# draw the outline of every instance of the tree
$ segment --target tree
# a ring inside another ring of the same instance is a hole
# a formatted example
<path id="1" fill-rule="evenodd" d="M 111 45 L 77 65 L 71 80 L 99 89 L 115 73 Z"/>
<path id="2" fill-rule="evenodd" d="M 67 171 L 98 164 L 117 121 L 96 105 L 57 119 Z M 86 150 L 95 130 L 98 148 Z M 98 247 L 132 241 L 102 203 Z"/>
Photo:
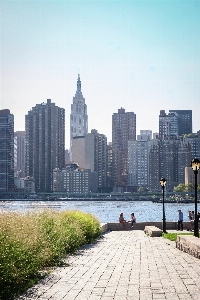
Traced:
<path id="1" fill-rule="evenodd" d="M 141 193 L 145 191 L 145 188 L 141 186 L 138 188 L 138 192 Z"/>
<path id="2" fill-rule="evenodd" d="M 192 183 L 187 184 L 189 185 L 185 185 L 185 192 L 192 192 L 193 190 L 193 188 Z"/>
<path id="3" fill-rule="evenodd" d="M 186 191 L 186 187 L 185 184 L 181 183 L 177 186 L 175 187 L 174 188 L 174 192 L 185 192 Z"/>

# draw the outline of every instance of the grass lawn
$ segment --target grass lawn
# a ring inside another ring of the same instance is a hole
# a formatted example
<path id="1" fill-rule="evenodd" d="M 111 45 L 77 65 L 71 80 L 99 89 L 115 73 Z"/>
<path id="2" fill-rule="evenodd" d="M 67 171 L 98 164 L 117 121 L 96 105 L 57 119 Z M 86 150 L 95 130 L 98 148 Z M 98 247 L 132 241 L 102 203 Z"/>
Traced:
<path id="1" fill-rule="evenodd" d="M 162 236 L 163 237 L 172 241 L 176 241 L 178 235 L 194 235 L 194 233 L 192 232 L 184 233 L 178 232 L 180 233 L 163 233 Z M 200 235 L 199 236 L 200 238 Z"/>

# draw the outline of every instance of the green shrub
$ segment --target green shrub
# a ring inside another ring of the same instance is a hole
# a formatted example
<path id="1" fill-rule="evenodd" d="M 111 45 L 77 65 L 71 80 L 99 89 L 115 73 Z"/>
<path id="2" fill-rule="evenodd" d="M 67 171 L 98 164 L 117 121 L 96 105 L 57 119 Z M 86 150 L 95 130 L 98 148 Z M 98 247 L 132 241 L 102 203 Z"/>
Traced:
<path id="1" fill-rule="evenodd" d="M 2 213 L 0 216 L 0 299 L 12 299 L 14 296 L 33 284 L 40 278 L 40 271 L 48 267 L 58 265 L 62 263 L 62 259 L 68 254 L 72 253 L 82 245 L 91 242 L 101 234 L 101 229 L 99 221 L 89 214 L 76 211 L 59 212 L 51 211 L 45 211 L 41 213 L 28 213 L 24 214 L 10 213 Z"/>

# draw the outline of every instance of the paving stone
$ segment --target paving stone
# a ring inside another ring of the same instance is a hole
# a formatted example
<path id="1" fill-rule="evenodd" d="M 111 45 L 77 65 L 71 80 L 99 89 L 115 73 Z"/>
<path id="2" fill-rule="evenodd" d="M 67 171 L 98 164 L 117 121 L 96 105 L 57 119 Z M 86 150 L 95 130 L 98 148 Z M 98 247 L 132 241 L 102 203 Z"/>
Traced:
<path id="1" fill-rule="evenodd" d="M 166 293 L 165 296 L 166 296 L 166 300 L 179 300 L 180 299 L 177 294 L 172 293 L 170 292 L 171 293 Z"/>
<path id="2" fill-rule="evenodd" d="M 200 286 L 199 282 L 200 274 L 200 260 L 175 248 L 175 243 L 167 240 L 161 237 L 152 238 L 145 235 L 143 231 L 136 230 L 130 231 L 113 231 L 105 234 L 96 244 L 83 246 L 75 255 L 69 256 L 66 260 L 69 266 L 54 269 L 52 273 L 42 280 L 32 288 L 18 298 L 18 300 L 32 300 L 36 299 L 43 300 L 112 300 L 110 299 L 119 300 L 155 300 L 153 299 L 179 300 L 200 299 Z"/>

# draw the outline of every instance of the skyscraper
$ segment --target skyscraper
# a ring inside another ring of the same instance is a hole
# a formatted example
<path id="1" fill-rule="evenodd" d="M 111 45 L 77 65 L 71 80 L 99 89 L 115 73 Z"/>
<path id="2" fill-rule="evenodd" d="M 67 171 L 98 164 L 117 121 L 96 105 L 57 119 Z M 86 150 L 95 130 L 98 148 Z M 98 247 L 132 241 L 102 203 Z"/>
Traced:
<path id="1" fill-rule="evenodd" d="M 111 191 L 113 186 L 112 177 L 112 169 L 113 165 L 112 161 L 113 155 L 112 146 L 112 142 L 109 142 L 107 145 L 107 184 L 108 192 L 110 189 Z"/>
<path id="2" fill-rule="evenodd" d="M 14 187 L 14 116 L 11 114 L 9 109 L 2 109 L 4 110 L 0 110 L 0 190 L 1 192 L 12 191 Z"/>
<path id="3" fill-rule="evenodd" d="M 191 134 L 185 137 L 185 142 L 190 144 L 191 145 L 192 157 L 192 158 L 196 158 L 195 157 L 199 159 L 200 161 L 200 137 L 196 134 Z"/>
<path id="4" fill-rule="evenodd" d="M 152 137 L 152 132 L 149 130 L 141 130 L 139 135 L 137 136 L 137 140 L 135 141 L 129 141 L 128 144 L 128 157 L 129 163 L 128 167 L 129 171 L 129 186 L 148 188 L 150 183 L 150 159 L 149 161 L 150 153 L 151 149 L 158 144 L 158 140 L 153 140 Z"/>
<path id="5" fill-rule="evenodd" d="M 20 173 L 18 173 L 22 176 L 19 177 L 24 177 L 25 165 L 25 131 L 16 131 L 14 134 L 14 166 L 15 174 L 20 171 Z"/>
<path id="6" fill-rule="evenodd" d="M 84 136 L 74 137 L 72 143 L 72 156 L 73 162 L 77 163 L 82 168 L 87 169 L 91 169 L 92 172 L 96 172 L 98 179 L 98 187 L 100 192 L 106 189 L 107 183 L 107 139 L 105 135 L 99 133 L 96 129 L 90 130 L 92 131 Z"/>
<path id="7" fill-rule="evenodd" d="M 173 137 L 174 138 L 178 138 L 178 115 L 176 112 L 172 112 L 168 114 L 165 113 L 165 110 L 161 110 L 160 112 L 159 119 L 159 139 L 161 140 L 165 140 Z"/>
<path id="8" fill-rule="evenodd" d="M 185 167 L 189 167 L 191 162 L 192 157 L 191 146 L 188 144 L 180 140 L 172 140 L 168 139 L 170 140 L 159 141 L 159 174 L 160 172 L 159 178 L 160 178 L 164 177 L 167 181 L 167 187 L 168 191 L 173 191 L 174 187 L 175 186 L 176 186 L 180 183 L 184 183 L 185 179 L 184 178 Z"/>
<path id="9" fill-rule="evenodd" d="M 166 114 L 164 109 L 160 111 L 159 120 L 159 139 L 161 140 L 165 140 L 174 137 L 178 138 L 179 137 L 185 134 L 189 134 L 192 133 L 192 110 L 169 110 L 169 114 Z"/>
<path id="10" fill-rule="evenodd" d="M 136 114 L 133 112 L 125 112 L 125 108 L 120 108 L 122 109 L 118 109 L 118 113 L 114 113 L 112 116 L 112 140 L 113 162 L 113 182 L 115 186 L 124 186 L 128 184 L 128 141 L 132 141 L 136 140 Z"/>
<path id="11" fill-rule="evenodd" d="M 55 103 L 51 103 L 51 99 L 47 99 L 47 103 L 38 104 L 29 111 L 25 118 L 25 176 L 35 177 L 35 188 L 36 192 L 51 192 L 53 189 L 53 169 L 58 168 L 62 169 L 65 164 L 65 110 L 56 106 Z"/>
<path id="12" fill-rule="evenodd" d="M 185 134 L 191 134 L 192 132 L 192 110 L 169 110 L 169 113 L 176 113 L 178 117 L 178 136 L 181 136 Z"/>
<path id="13" fill-rule="evenodd" d="M 87 106 L 85 103 L 85 99 L 82 94 L 81 89 L 81 85 L 80 74 L 78 74 L 77 85 L 77 90 L 75 96 L 74 98 L 73 96 L 73 102 L 71 105 L 70 124 L 70 153 L 72 150 L 72 141 L 73 137 L 80 136 L 85 136 L 88 132 L 88 121 L 87 110 Z"/>

